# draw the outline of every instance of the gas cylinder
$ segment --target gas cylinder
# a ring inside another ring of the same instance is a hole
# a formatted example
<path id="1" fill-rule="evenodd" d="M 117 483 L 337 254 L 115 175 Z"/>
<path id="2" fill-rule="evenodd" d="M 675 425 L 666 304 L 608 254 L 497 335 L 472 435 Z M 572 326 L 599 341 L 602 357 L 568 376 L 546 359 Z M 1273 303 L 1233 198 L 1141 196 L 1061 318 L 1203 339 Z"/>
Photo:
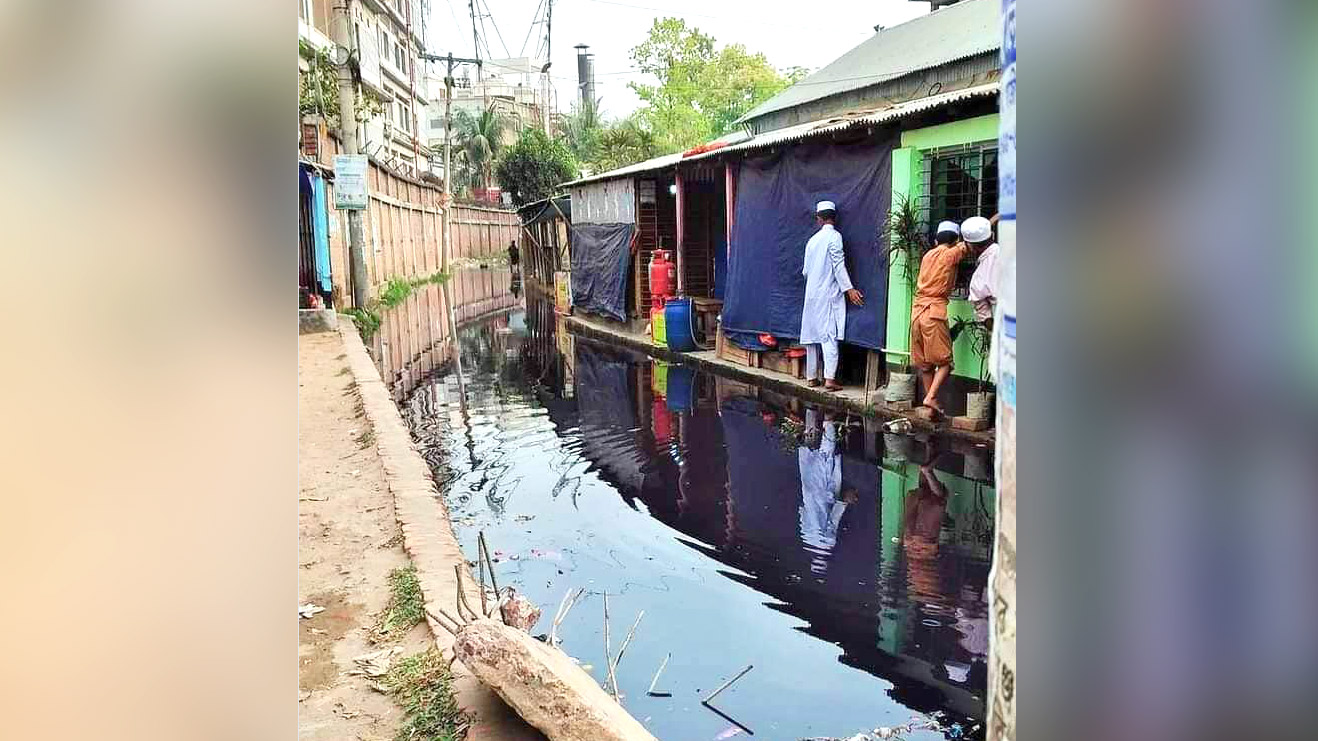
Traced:
<path id="1" fill-rule="evenodd" d="M 675 264 L 668 260 L 665 250 L 654 250 L 649 268 L 650 291 L 654 308 L 663 309 L 667 299 L 673 295 L 676 273 Z"/>

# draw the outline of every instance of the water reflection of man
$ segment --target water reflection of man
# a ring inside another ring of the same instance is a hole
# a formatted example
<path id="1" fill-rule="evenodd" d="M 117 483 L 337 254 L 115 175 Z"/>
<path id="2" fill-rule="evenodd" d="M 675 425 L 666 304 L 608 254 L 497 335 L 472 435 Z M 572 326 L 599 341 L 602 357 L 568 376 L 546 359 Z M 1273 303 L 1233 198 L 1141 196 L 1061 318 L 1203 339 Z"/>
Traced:
<path id="1" fill-rule="evenodd" d="M 806 413 L 806 427 L 803 437 L 803 444 L 798 449 L 798 460 L 802 491 L 802 502 L 800 510 L 800 530 L 802 542 L 818 553 L 812 560 L 812 572 L 823 573 L 827 567 L 825 558 L 835 547 L 839 525 L 848 505 L 858 501 L 858 493 L 852 488 L 843 489 L 841 459 L 838 443 L 838 424 L 832 414 L 825 415 L 823 423 L 819 424 L 819 411 L 809 408 Z"/>
<path id="2" fill-rule="evenodd" d="M 940 609 L 949 607 L 947 596 L 942 593 L 937 565 L 939 536 L 947 504 L 948 491 L 934 473 L 932 459 L 920 467 L 920 482 L 906 496 L 903 517 L 903 542 L 908 568 L 908 584 L 911 598 L 926 605 Z"/>

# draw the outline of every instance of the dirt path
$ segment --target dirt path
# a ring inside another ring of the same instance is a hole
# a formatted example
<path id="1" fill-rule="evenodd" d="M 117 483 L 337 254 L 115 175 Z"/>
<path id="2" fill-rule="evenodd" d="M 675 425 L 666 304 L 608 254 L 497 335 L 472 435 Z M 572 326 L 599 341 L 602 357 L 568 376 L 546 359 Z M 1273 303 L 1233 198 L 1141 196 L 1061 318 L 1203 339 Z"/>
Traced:
<path id="1" fill-rule="evenodd" d="M 299 739 L 359 739 L 371 741 L 392 739 L 402 721 L 402 713 L 390 698 L 372 689 L 368 678 L 345 674 L 355 668 L 353 658 L 383 647 L 368 642 L 375 617 L 389 601 L 388 574 L 409 564 L 381 463 L 360 406 L 338 332 L 302 335 L 299 339 L 299 500 L 299 604 L 313 603 L 327 609 L 308 619 L 299 619 L 300 646 Z M 433 640 L 424 621 L 395 642 L 408 656 L 427 649 Z"/>

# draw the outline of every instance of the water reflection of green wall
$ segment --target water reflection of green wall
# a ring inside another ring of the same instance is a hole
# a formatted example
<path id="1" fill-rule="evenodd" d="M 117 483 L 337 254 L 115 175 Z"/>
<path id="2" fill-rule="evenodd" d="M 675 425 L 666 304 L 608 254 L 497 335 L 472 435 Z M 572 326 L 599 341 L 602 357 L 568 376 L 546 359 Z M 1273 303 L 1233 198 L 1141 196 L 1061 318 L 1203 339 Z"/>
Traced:
<path id="1" fill-rule="evenodd" d="M 940 548 L 955 548 L 966 556 L 988 561 L 991 555 L 993 516 L 996 504 L 996 491 L 991 485 L 935 469 L 935 476 L 949 490 L 944 519 L 952 519 L 952 527 L 943 527 L 939 538 Z M 880 585 L 884 584 L 883 576 L 903 568 L 900 560 L 906 498 L 920 483 L 920 465 L 908 461 L 885 459 L 882 466 L 882 489 L 880 499 Z M 904 651 L 903 638 L 911 634 L 908 622 L 914 619 L 915 611 L 897 608 L 890 600 L 884 600 L 879 627 L 879 648 L 893 655 Z"/>

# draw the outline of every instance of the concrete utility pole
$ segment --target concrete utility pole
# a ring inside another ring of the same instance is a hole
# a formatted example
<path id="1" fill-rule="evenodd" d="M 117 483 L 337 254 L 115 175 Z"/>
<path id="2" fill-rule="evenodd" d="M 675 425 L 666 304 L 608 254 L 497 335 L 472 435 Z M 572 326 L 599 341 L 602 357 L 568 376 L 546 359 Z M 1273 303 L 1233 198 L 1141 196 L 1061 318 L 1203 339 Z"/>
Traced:
<path id="1" fill-rule="evenodd" d="M 458 63 L 475 63 L 479 71 L 482 63 L 480 59 L 474 59 L 455 57 L 450 53 L 444 56 L 422 53 L 420 57 L 427 61 L 446 63 L 445 86 L 444 145 L 444 241 L 441 253 L 441 270 L 448 270 L 448 253 L 451 242 L 451 224 L 449 211 L 452 200 L 451 182 L 452 178 L 451 161 L 451 102 L 454 83 L 453 74 L 454 65 Z"/>
<path id="2" fill-rule="evenodd" d="M 352 155 L 359 154 L 357 139 L 355 101 L 355 87 L 350 65 L 352 53 L 355 49 L 350 9 L 353 0 L 339 0 L 335 7 L 337 21 L 334 25 L 338 59 L 339 134 L 344 153 Z M 369 283 L 364 256 L 362 212 L 354 209 L 347 212 L 349 229 L 349 256 L 353 307 L 365 308 L 369 301 Z"/>
<path id="3" fill-rule="evenodd" d="M 444 150 L 444 192 L 442 200 L 444 237 L 441 252 L 441 269 L 447 272 L 449 268 L 449 252 L 452 244 L 451 229 L 452 180 L 451 161 L 451 102 L 454 83 L 453 74 L 454 65 L 458 63 L 474 63 L 480 71 L 481 59 L 454 57 L 452 53 L 442 56 L 421 52 L 420 57 L 427 61 L 446 63 L 445 86 Z M 453 352 L 454 367 L 459 387 L 460 409 L 465 418 L 466 413 L 465 384 L 458 338 L 456 313 L 450 285 L 453 281 L 449 280 L 442 283 L 441 290 L 447 309 Z"/>
<path id="4" fill-rule="evenodd" d="M 552 64 L 552 22 L 553 0 L 549 0 L 545 18 L 546 30 L 545 34 L 546 62 L 541 70 L 543 79 L 544 95 L 542 101 L 544 134 L 548 137 L 552 136 L 550 125 L 550 87 L 549 70 Z"/>

